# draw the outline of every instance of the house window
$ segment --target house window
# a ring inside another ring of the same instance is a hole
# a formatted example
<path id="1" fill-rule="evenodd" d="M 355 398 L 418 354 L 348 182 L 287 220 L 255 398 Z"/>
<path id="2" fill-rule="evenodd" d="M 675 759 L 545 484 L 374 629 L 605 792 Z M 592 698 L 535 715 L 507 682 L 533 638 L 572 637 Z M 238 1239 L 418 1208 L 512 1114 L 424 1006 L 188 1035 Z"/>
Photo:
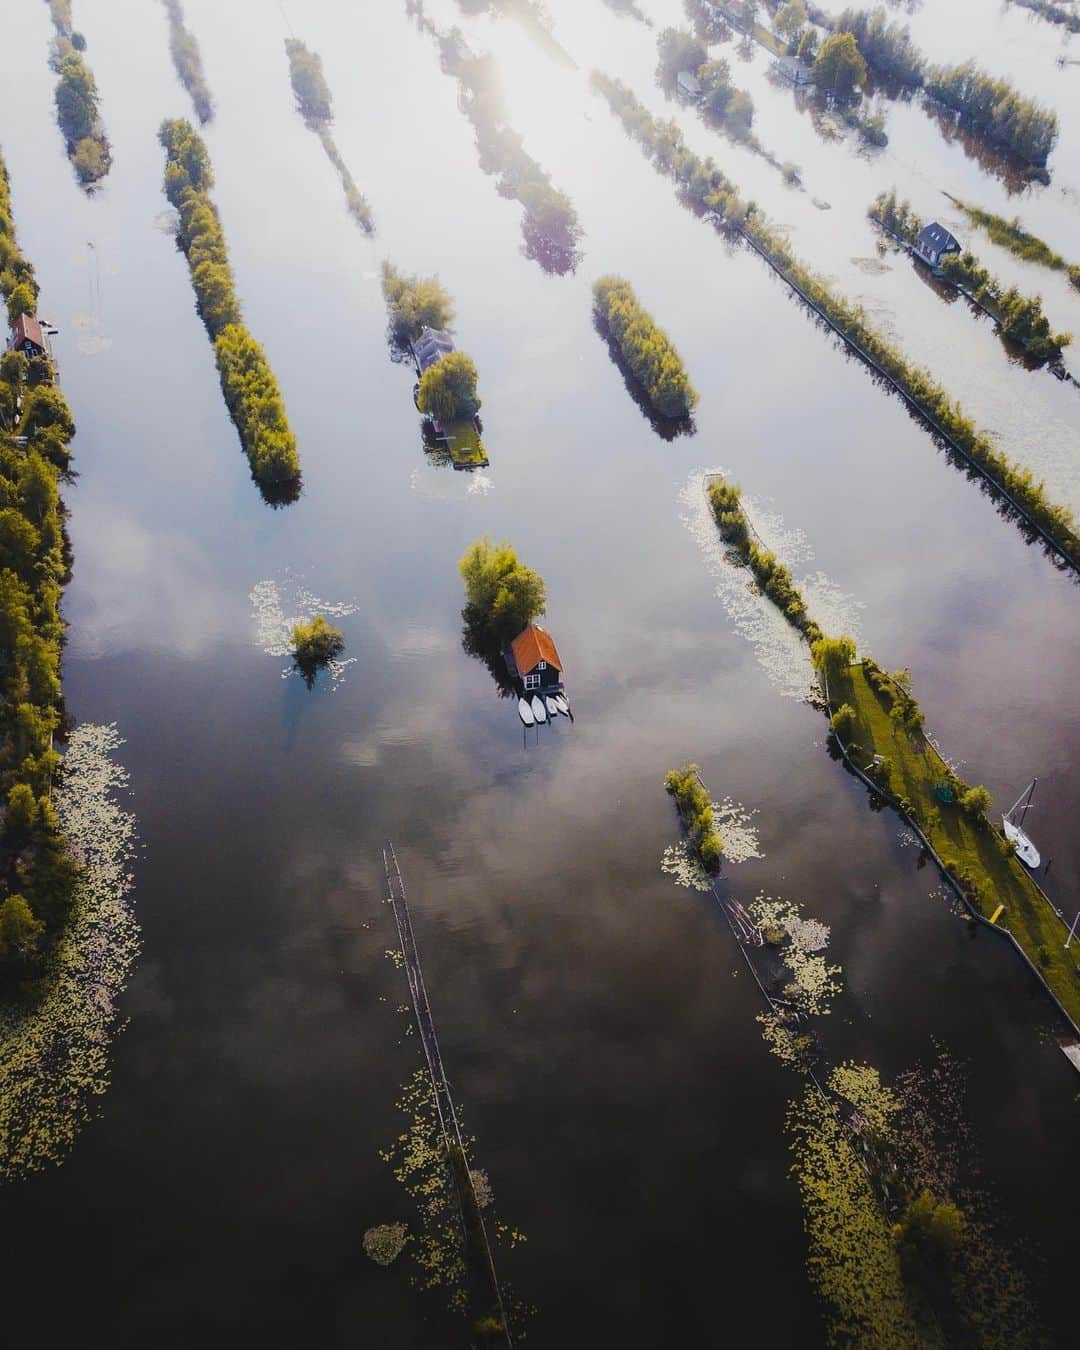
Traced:
<path id="1" fill-rule="evenodd" d="M 525 689 L 534 689 L 540 687 L 540 676 L 537 674 L 529 674 L 524 677 L 524 685 Z"/>
<path id="2" fill-rule="evenodd" d="M 537 669 L 541 671 L 546 670 L 547 666 L 546 661 L 541 660 L 538 664 Z"/>

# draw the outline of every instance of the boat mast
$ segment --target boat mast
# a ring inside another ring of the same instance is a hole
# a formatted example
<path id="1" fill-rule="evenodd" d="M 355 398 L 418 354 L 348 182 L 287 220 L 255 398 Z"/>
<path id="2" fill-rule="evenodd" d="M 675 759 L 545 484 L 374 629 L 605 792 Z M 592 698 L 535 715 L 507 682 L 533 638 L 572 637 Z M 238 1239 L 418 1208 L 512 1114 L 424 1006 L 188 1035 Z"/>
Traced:
<path id="1" fill-rule="evenodd" d="M 1028 810 L 1032 803 L 1034 788 L 1038 780 L 1036 776 L 1032 781 L 1028 790 L 1027 797 L 1020 819 L 1019 827 L 1022 828 Z"/>

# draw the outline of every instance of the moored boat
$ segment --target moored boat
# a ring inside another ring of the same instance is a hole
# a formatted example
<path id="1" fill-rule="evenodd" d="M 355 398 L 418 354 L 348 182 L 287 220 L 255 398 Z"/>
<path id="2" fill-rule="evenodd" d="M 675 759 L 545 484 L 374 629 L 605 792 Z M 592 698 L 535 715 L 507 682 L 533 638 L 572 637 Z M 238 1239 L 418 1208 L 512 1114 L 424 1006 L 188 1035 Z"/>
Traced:
<path id="1" fill-rule="evenodd" d="M 1002 818 L 1002 827 L 1006 838 L 1014 844 L 1017 857 L 1030 869 L 1035 870 L 1040 866 L 1041 858 L 1039 851 L 1024 830 L 1023 826 L 1026 815 L 1031 806 L 1034 788 L 1037 782 L 1037 777 Z M 1013 819 L 1022 802 L 1023 806 L 1018 821 Z"/>
<path id="2" fill-rule="evenodd" d="M 544 703 L 538 695 L 534 695 L 531 701 L 531 710 L 538 724 L 547 722 L 547 713 Z"/>
<path id="3" fill-rule="evenodd" d="M 525 726 L 534 726 L 535 720 L 530 703 L 524 698 L 519 698 L 518 703 L 518 715 Z"/>

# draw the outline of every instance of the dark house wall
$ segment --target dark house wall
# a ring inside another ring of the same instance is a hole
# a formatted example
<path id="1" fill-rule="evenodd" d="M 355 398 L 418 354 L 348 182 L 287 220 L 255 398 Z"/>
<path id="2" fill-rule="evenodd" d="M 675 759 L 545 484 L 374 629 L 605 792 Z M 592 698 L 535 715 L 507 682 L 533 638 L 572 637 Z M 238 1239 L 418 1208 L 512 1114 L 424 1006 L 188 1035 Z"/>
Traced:
<path id="1" fill-rule="evenodd" d="M 558 669 L 549 663 L 545 670 L 538 670 L 535 666 L 531 671 L 521 672 L 523 683 L 526 675 L 538 675 L 541 677 L 539 689 L 546 690 L 558 687 L 561 682 L 561 674 Z M 535 692 L 537 686 L 528 687 L 528 692 Z"/>

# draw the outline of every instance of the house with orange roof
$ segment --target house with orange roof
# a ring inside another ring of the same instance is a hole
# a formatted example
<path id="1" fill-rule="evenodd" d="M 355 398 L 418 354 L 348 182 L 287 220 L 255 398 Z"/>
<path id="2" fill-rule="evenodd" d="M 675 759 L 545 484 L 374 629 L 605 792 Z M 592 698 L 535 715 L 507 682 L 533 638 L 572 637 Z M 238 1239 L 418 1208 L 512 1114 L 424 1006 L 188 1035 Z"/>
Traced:
<path id="1" fill-rule="evenodd" d="M 506 662 L 511 675 L 520 679 L 526 693 L 562 690 L 562 663 L 554 642 L 549 633 L 538 625 L 533 624 L 524 629 L 511 643 L 506 653 Z"/>

